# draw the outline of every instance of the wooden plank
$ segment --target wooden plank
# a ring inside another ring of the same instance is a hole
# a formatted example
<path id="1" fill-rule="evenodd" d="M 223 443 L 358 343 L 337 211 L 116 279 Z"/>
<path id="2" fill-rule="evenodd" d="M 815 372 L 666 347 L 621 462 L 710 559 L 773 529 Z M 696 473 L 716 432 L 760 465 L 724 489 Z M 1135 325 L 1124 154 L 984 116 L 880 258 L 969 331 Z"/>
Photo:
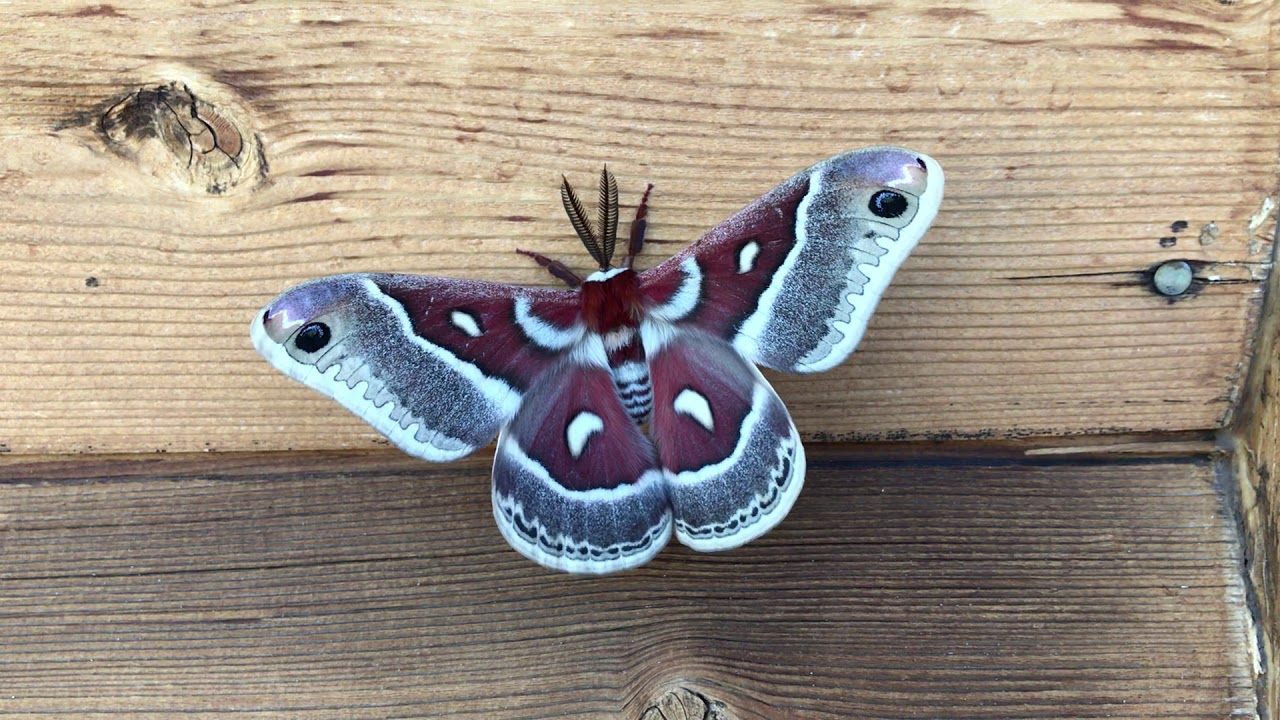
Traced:
<path id="1" fill-rule="evenodd" d="M 1208 460 L 1163 458 L 1117 461 L 1024 460 L 993 455 L 900 454 L 826 447 L 813 450 L 808 485 L 789 518 L 772 534 L 741 550 L 712 555 L 671 547 L 640 571 L 602 578 L 575 578 L 541 570 L 505 546 L 492 522 L 485 462 L 430 466 L 391 454 L 235 454 L 10 461 L 0 471 L 0 714 L 89 717 L 337 717 L 635 718 L 683 687 L 687 703 L 717 703 L 724 718 L 1154 718 L 1255 717 L 1252 629 L 1235 529 Z"/>
<path id="2" fill-rule="evenodd" d="M 632 204 L 646 180 L 656 183 L 648 263 L 657 262 L 776 183 L 820 158 L 851 147 L 889 142 L 916 147 L 938 158 L 948 171 L 948 195 L 936 227 L 898 278 L 855 359 L 824 377 L 774 377 L 805 435 L 824 438 L 987 437 L 1220 427 L 1238 389 L 1270 233 L 1280 124 L 1275 95 L 1276 6 L 1270 2 L 951 3 L 905 2 L 855 7 L 833 2 L 676 5 L 622 2 L 598 10 L 573 3 L 358 4 L 17 3 L 1 16 L 5 151 L 0 179 L 0 444 L 15 452 L 359 447 L 377 440 L 359 421 L 272 372 L 251 350 L 245 329 L 254 311 L 294 281 L 340 271 L 397 270 L 540 284 L 551 279 L 512 250 L 523 246 L 582 264 L 555 195 L 561 172 L 585 181 L 607 160 Z M 1205 284 L 1196 296 L 1172 304 L 1146 290 L 1141 272 L 1177 257 L 1196 261 Z M 154 110 L 153 125 L 125 113 L 121 100 Z"/>

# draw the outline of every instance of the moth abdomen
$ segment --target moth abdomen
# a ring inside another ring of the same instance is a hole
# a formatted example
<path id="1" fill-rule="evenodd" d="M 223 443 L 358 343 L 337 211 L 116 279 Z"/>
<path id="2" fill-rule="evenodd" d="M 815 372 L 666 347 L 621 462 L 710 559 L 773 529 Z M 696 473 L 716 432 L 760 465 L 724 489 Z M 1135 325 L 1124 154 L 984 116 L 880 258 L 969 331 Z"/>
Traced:
<path id="1" fill-rule="evenodd" d="M 647 364 L 634 362 L 629 362 L 619 367 L 611 368 L 615 386 L 620 400 L 629 415 L 638 423 L 647 420 L 652 410 L 653 394 L 652 384 Z"/>

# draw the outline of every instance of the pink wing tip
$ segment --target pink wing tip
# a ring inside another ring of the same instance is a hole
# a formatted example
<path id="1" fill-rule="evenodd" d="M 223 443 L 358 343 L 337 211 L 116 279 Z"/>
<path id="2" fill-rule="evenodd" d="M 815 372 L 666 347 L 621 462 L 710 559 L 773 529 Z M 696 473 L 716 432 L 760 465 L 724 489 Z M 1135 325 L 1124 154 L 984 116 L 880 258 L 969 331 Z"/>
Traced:
<path id="1" fill-rule="evenodd" d="M 929 184 L 931 161 L 923 155 L 902 148 L 885 147 L 853 152 L 835 159 L 829 171 L 836 181 L 849 181 L 891 187 L 919 196 L 925 192 Z"/>
<path id="2" fill-rule="evenodd" d="M 313 319 L 331 312 L 342 303 L 343 299 L 350 296 L 352 278 L 347 275 L 309 281 L 285 291 L 264 308 L 260 316 L 263 332 L 276 342 L 283 342 L 301 325 L 308 323 Z"/>

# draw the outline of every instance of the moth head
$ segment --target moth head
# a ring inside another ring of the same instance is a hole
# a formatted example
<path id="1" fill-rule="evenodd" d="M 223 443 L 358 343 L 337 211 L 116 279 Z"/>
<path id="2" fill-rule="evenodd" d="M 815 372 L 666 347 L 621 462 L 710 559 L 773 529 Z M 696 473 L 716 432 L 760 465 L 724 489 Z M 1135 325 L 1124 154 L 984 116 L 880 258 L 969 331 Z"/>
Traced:
<path id="1" fill-rule="evenodd" d="M 823 175 L 824 188 L 838 193 L 846 204 L 870 220 L 901 229 L 913 224 L 927 224 L 931 222 L 941 200 L 942 172 L 937 163 L 927 156 L 899 148 L 877 147 L 844 155 L 834 160 Z"/>
<path id="2" fill-rule="evenodd" d="M 251 327 L 251 336 L 260 353 L 277 357 L 283 351 L 296 362 L 314 365 L 318 359 L 337 346 L 356 328 L 352 310 L 360 305 L 351 301 L 361 293 L 358 286 L 348 275 L 310 281 L 297 286 L 281 294 L 261 311 Z"/>

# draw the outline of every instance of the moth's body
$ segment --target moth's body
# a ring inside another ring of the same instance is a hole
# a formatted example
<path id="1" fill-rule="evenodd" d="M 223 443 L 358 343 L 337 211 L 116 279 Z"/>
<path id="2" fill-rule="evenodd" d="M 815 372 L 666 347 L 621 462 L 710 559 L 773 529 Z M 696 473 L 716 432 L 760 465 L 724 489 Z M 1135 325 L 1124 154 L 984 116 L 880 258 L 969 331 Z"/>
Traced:
<path id="1" fill-rule="evenodd" d="M 592 335 L 599 337 L 620 400 L 630 416 L 639 423 L 647 420 L 652 408 L 652 386 L 640 330 L 645 310 L 640 292 L 638 274 L 628 267 L 598 271 L 585 278 L 579 288 L 581 299 L 581 323 Z"/>
<path id="2" fill-rule="evenodd" d="M 566 182 L 561 191 L 571 220 L 599 269 L 583 279 L 559 262 L 526 252 L 571 287 L 563 291 L 414 275 L 341 275 L 304 283 L 279 296 L 258 317 L 250 330 L 258 351 L 287 374 L 337 399 L 409 453 L 437 462 L 459 458 L 497 438 L 492 493 L 495 519 L 510 545 L 546 567 L 597 574 L 639 566 L 654 556 L 672 535 L 698 551 L 737 547 L 767 532 L 785 517 L 802 488 L 806 457 L 787 409 L 754 365 L 803 374 L 829 369 L 851 353 L 889 279 L 930 224 L 942 197 L 942 172 L 928 157 L 899 148 L 873 148 L 833 157 L 793 177 L 678 254 L 642 273 L 631 267 L 642 246 L 646 201 L 640 204 L 627 253 L 617 267 L 611 264 L 617 224 L 617 190 L 607 170 L 602 176 L 598 235 Z"/>

